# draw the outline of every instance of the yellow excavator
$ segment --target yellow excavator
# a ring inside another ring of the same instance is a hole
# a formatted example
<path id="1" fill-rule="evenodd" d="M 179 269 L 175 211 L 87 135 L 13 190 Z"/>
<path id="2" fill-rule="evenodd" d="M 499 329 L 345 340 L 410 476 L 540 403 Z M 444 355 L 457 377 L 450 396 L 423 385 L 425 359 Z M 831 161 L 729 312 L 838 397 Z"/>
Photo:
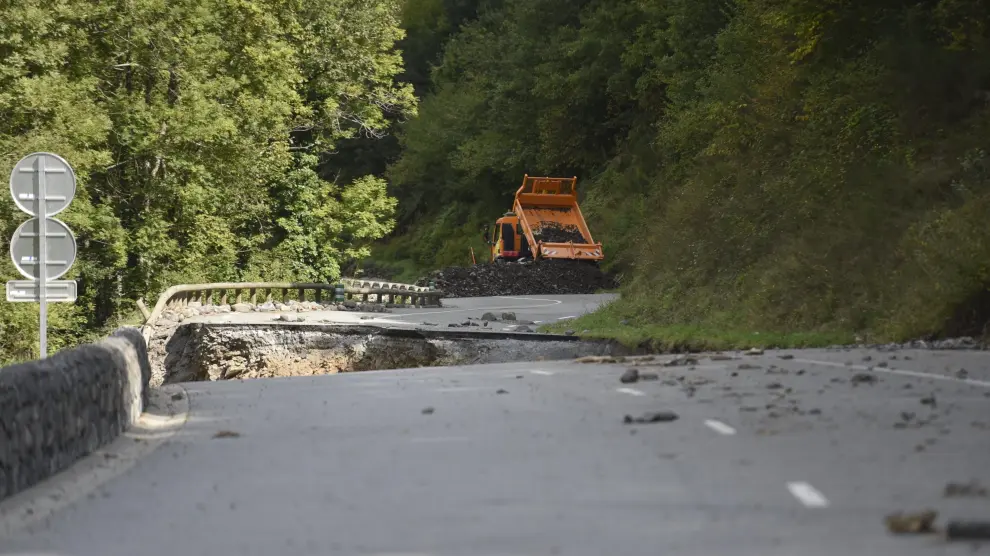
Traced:
<path id="1" fill-rule="evenodd" d="M 594 242 L 577 201 L 576 186 L 577 178 L 532 177 L 525 174 L 521 187 L 516 192 L 512 209 L 496 221 L 493 227 L 485 229 L 484 240 L 490 247 L 491 262 L 521 262 L 545 259 L 561 259 L 580 260 L 598 263 L 604 259 L 601 243 Z"/>

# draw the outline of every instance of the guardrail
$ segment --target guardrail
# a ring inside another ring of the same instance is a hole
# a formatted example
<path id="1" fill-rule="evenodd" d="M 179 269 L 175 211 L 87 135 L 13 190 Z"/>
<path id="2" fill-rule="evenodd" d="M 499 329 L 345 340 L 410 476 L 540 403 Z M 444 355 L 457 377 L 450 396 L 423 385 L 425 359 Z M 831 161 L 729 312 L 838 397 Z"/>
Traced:
<path id="1" fill-rule="evenodd" d="M 153 310 L 148 312 L 144 309 L 147 325 L 153 324 L 166 309 L 186 307 L 191 301 L 197 301 L 204 305 L 211 304 L 215 296 L 219 296 L 218 304 L 249 302 L 256 305 L 260 293 L 266 302 L 274 301 L 278 292 L 279 301 L 286 302 L 290 300 L 290 292 L 294 292 L 296 301 L 313 301 L 320 303 L 334 300 L 338 284 L 276 282 L 184 284 L 170 287 L 161 294 Z M 342 279 L 344 301 L 368 301 L 373 295 L 376 302 L 422 306 L 439 306 L 443 292 L 425 287 L 406 284 L 367 280 Z"/>

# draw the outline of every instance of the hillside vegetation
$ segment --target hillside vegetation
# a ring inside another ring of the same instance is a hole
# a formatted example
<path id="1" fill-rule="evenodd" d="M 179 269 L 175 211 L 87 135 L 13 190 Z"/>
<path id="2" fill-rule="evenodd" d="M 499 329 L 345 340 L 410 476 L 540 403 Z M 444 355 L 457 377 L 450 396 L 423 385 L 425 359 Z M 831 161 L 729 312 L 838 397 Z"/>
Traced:
<path id="1" fill-rule="evenodd" d="M 366 256 L 368 244 L 392 230 L 395 200 L 387 196 L 383 178 L 345 172 L 333 149 L 342 142 L 369 140 L 384 134 L 391 120 L 412 113 L 415 102 L 410 85 L 395 84 L 403 62 L 393 45 L 404 36 L 399 24 L 401 0 L 109 0 L 20 0 L 0 3 L 0 173 L 6 178 L 16 160 L 34 151 L 52 151 L 66 158 L 78 173 L 79 187 L 71 207 L 60 215 L 76 233 L 80 256 L 67 277 L 79 281 L 79 303 L 53 305 L 51 347 L 58 348 L 90 337 L 136 315 L 134 301 L 143 296 L 152 303 L 164 288 L 177 283 L 255 279 L 334 280 L 349 260 Z M 0 304 L 0 363 L 37 356 L 37 304 Z M 0 241 L 4 253 L 14 228 L 26 219 L 5 195 L 0 214 Z M 0 273 L 6 279 L 19 278 L 7 256 L 0 259 Z"/>
<path id="2" fill-rule="evenodd" d="M 387 172 L 399 205 L 397 236 L 375 253 L 379 263 L 397 260 L 407 274 L 438 266 L 467 263 L 469 245 L 482 250 L 479 228 L 506 210 L 523 174 L 579 176 L 584 208 L 596 239 L 605 242 L 610 267 L 624 277 L 623 300 L 577 325 L 600 335 L 664 342 L 665 330 L 746 331 L 736 343 L 751 342 L 750 333 L 801 332 L 804 344 L 841 338 L 896 339 L 929 335 L 982 333 L 990 310 L 990 3 L 980 0 L 502 0 L 408 0 L 406 67 L 431 68 L 417 116 L 400 129 L 400 155 Z"/>

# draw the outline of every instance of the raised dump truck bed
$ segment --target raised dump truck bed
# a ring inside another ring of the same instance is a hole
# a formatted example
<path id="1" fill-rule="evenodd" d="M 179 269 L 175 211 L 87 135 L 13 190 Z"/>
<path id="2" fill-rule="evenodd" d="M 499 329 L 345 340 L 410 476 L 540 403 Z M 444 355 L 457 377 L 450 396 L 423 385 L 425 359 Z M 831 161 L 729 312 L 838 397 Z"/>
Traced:
<path id="1" fill-rule="evenodd" d="M 534 258 L 576 259 L 580 260 L 599 261 L 604 258 L 601 243 L 595 243 L 578 204 L 576 189 L 577 178 L 532 177 L 525 175 L 521 186 L 516 192 L 513 211 L 518 218 L 521 230 L 526 237 Z"/>

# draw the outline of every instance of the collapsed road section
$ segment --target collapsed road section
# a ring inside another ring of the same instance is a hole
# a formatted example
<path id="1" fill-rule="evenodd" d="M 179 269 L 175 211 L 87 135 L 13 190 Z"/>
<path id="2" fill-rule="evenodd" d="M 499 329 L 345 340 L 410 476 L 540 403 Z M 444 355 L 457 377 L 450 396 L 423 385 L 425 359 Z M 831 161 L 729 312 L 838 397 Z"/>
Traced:
<path id="1" fill-rule="evenodd" d="M 345 372 L 472 364 L 571 359 L 580 356 L 630 353 L 627 349 L 611 343 L 585 341 L 569 336 L 470 331 L 422 330 L 356 326 L 300 324 L 275 324 L 189 323 L 178 327 L 170 337 L 153 339 L 150 349 L 152 368 L 152 384 L 215 380 L 319 375 Z"/>

